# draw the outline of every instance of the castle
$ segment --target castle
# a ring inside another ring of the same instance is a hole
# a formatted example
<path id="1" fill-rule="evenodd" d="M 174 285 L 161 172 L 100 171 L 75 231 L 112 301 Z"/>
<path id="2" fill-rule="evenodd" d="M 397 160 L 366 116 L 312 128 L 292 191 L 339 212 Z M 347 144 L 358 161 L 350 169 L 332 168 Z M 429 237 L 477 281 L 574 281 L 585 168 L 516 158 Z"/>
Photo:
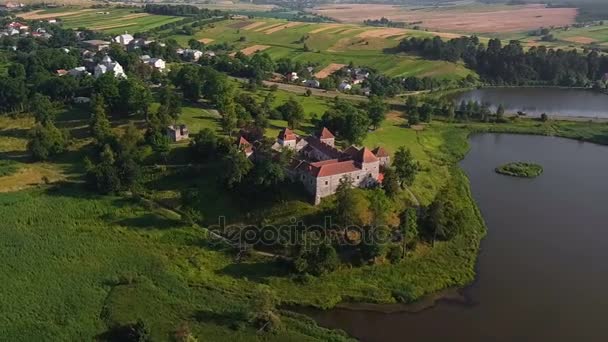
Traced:
<path id="1" fill-rule="evenodd" d="M 287 148 L 295 151 L 295 157 L 288 170 L 292 179 L 303 184 L 307 191 L 313 196 L 315 204 L 319 204 L 322 198 L 335 194 L 342 179 L 350 178 L 353 186 L 364 188 L 381 184 L 383 177 L 382 168 L 390 163 L 390 157 L 384 149 L 379 147 L 373 150 L 364 147 L 359 149 L 353 145 L 342 151 L 335 147 L 335 137 L 327 128 L 323 128 L 317 135 L 304 137 L 299 136 L 289 128 L 285 128 L 279 134 L 273 148 L 278 151 Z M 252 145 L 241 137 L 238 142 L 240 146 L 246 147 L 245 152 L 249 156 L 253 155 Z"/>

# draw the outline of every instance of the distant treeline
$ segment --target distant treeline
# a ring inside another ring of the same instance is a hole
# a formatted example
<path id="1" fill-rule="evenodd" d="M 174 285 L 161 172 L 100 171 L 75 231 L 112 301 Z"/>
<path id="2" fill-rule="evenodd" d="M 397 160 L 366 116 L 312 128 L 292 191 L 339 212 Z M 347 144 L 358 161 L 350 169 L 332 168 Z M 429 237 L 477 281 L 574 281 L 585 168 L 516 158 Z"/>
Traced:
<path id="1" fill-rule="evenodd" d="M 592 51 L 586 54 L 580 54 L 575 50 L 568 51 L 549 49 L 543 46 L 539 47 L 532 47 L 526 52 L 518 41 L 512 41 L 504 47 L 499 39 L 491 39 L 487 46 L 480 43 L 478 37 L 464 37 L 443 41 L 440 37 L 430 38 L 417 38 L 413 37 L 401 41 L 397 48 L 399 52 L 415 53 L 429 59 L 444 60 L 452 62 L 463 61 L 467 67 L 477 72 L 485 82 L 496 84 L 523 85 L 539 84 L 566 86 L 590 86 L 592 82 L 600 80 L 608 71 L 608 56 L 602 56 L 596 51 Z"/>
<path id="2" fill-rule="evenodd" d="M 216 16 L 221 16 L 225 14 L 224 12 L 217 10 L 211 10 L 204 8 L 199 8 L 194 6 L 188 5 L 168 5 L 148 4 L 144 7 L 144 11 L 148 13 L 161 15 L 182 16 L 202 18 L 210 18 Z"/>
<path id="3" fill-rule="evenodd" d="M 368 26 L 385 27 L 393 27 L 402 28 L 406 27 L 406 23 L 404 22 L 395 22 L 388 19 L 384 17 L 380 18 L 382 19 L 370 19 L 364 20 L 363 24 Z"/>

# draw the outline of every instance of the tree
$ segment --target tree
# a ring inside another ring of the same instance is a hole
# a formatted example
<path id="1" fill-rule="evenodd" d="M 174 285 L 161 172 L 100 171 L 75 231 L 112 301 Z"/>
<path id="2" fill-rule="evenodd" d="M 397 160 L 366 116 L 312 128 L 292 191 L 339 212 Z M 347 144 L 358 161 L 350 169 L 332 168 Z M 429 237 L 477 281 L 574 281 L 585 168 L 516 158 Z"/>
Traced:
<path id="1" fill-rule="evenodd" d="M 191 141 L 189 146 L 194 159 L 200 161 L 205 161 L 210 159 L 216 156 L 217 151 L 218 147 L 218 138 L 214 131 L 208 128 L 203 128 Z"/>
<path id="2" fill-rule="evenodd" d="M 242 151 L 233 146 L 232 146 L 224 157 L 223 160 L 223 169 L 224 171 L 223 176 L 226 183 L 229 188 L 233 188 L 237 184 L 241 183 L 241 182 L 247 175 L 251 171 L 253 164 Z"/>
<path id="3" fill-rule="evenodd" d="M 283 117 L 288 123 L 289 127 L 293 129 L 298 127 L 300 123 L 305 117 L 304 113 L 304 109 L 302 105 L 291 96 L 286 102 L 276 109 L 281 113 L 282 113 Z"/>
<path id="4" fill-rule="evenodd" d="M 202 81 L 201 77 L 200 66 L 192 65 L 188 64 L 181 67 L 178 72 L 174 80 L 175 85 L 180 87 L 185 98 L 191 101 L 197 102 L 200 97 L 202 92 Z"/>
<path id="5" fill-rule="evenodd" d="M 143 114 L 147 119 L 148 109 L 152 101 L 152 95 L 148 87 L 140 80 L 134 77 L 132 77 L 126 80 L 121 80 L 119 84 L 119 98 L 115 109 L 124 115 L 132 113 L 139 114 Z"/>
<path id="6" fill-rule="evenodd" d="M 339 137 L 351 144 L 358 144 L 362 142 L 366 136 L 371 122 L 366 114 L 348 102 L 338 99 L 334 103 L 333 107 L 326 111 L 323 115 L 319 123 L 320 127 L 326 127 L 335 133 Z"/>
<path id="7" fill-rule="evenodd" d="M 545 122 L 549 120 L 549 118 L 547 114 L 546 113 L 542 113 L 540 117 L 540 120 L 543 122 Z"/>
<path id="8" fill-rule="evenodd" d="M 229 104 L 224 105 L 224 109 L 222 115 L 220 123 L 223 130 L 228 136 L 232 136 L 232 132 L 237 128 L 238 118 L 236 112 L 236 106 L 234 102 L 230 99 Z"/>
<path id="9" fill-rule="evenodd" d="M 371 124 L 374 129 L 377 129 L 385 118 L 388 111 L 388 105 L 384 102 L 382 98 L 377 96 L 371 96 L 367 105 L 367 109 L 368 115 L 371 121 Z"/>
<path id="10" fill-rule="evenodd" d="M 497 107 L 496 114 L 497 120 L 500 121 L 504 120 L 505 109 L 503 105 L 501 104 Z"/>
<path id="11" fill-rule="evenodd" d="M 415 208 L 410 207 L 403 212 L 400 218 L 400 226 L 399 228 L 401 233 L 403 257 L 405 257 L 407 250 L 407 244 L 417 239 L 418 235 L 418 215 Z"/>
<path id="12" fill-rule="evenodd" d="M 414 160 L 409 149 L 407 149 L 404 147 L 400 147 L 395 154 L 393 164 L 396 173 L 402 185 L 412 185 L 416 175 L 419 169 L 418 163 Z"/>
<path id="13" fill-rule="evenodd" d="M 181 114 L 182 110 L 182 98 L 171 86 L 165 86 L 161 88 L 159 94 L 160 106 L 157 112 L 157 118 L 163 126 L 165 126 L 176 122 Z"/>
<path id="14" fill-rule="evenodd" d="M 431 238 L 434 244 L 436 239 L 443 240 L 449 240 L 458 234 L 464 223 L 464 217 L 462 211 L 458 205 L 460 200 L 453 189 L 443 189 L 437 194 L 435 199 L 426 210 L 424 222 L 424 226 L 427 237 Z"/>
<path id="15" fill-rule="evenodd" d="M 405 105 L 406 109 L 409 111 L 416 109 L 417 109 L 418 105 L 418 100 L 416 96 L 411 95 L 407 97 Z"/>
<path id="16" fill-rule="evenodd" d="M 364 261 L 370 261 L 374 259 L 385 255 L 387 250 L 388 244 L 390 240 L 390 233 L 387 227 L 383 226 L 374 226 L 370 227 L 366 227 L 363 231 L 363 240 L 361 244 L 359 244 L 359 249 L 362 257 Z"/>
<path id="17" fill-rule="evenodd" d="M 419 113 L 417 108 L 410 110 L 407 117 L 409 126 L 416 125 L 420 123 L 420 118 Z"/>
<path id="18" fill-rule="evenodd" d="M 394 198 L 398 194 L 400 190 L 399 179 L 396 172 L 393 168 L 386 168 L 384 171 L 384 177 L 382 181 L 382 187 L 389 198 Z"/>
<path id="19" fill-rule="evenodd" d="M 110 122 L 106 114 L 103 97 L 100 95 L 94 95 L 91 102 L 92 106 L 92 112 L 90 121 L 89 125 L 91 132 L 92 136 L 95 140 L 98 145 L 101 145 L 107 142 L 109 138 L 113 135 Z"/>
<path id="20" fill-rule="evenodd" d="M 38 124 L 30 131 L 28 144 L 27 147 L 32 156 L 36 160 L 47 160 L 51 157 L 64 152 L 68 144 L 68 136 L 66 132 L 60 130 L 54 125 L 52 121 L 48 121 L 43 124 Z"/>
<path id="21" fill-rule="evenodd" d="M 55 119 L 56 111 L 49 97 L 43 95 L 39 93 L 35 93 L 31 100 L 30 109 L 34 116 L 37 123 L 46 123 Z"/>
<path id="22" fill-rule="evenodd" d="M 339 266 L 339 257 L 334 247 L 329 242 L 324 239 L 320 239 L 311 232 L 304 232 L 298 243 L 294 248 L 292 266 L 297 273 L 309 273 L 315 275 L 322 275 L 336 270 Z"/>
<path id="23" fill-rule="evenodd" d="M 226 109 L 222 107 L 234 99 L 234 87 L 232 83 L 224 73 L 221 73 L 209 67 L 203 67 L 200 71 L 201 76 L 204 81 L 202 91 L 204 97 L 206 98 L 221 111 Z"/>
<path id="24" fill-rule="evenodd" d="M 367 192 L 367 197 L 369 204 L 369 209 L 371 212 L 373 217 L 372 224 L 373 226 L 377 227 L 386 223 L 389 214 L 391 209 L 391 202 L 383 190 L 379 188 L 375 188 L 377 189 L 372 189 Z"/>
<path id="25" fill-rule="evenodd" d="M 13 78 L 0 76 L 0 111 L 4 112 L 15 111 L 21 111 L 27 99 L 27 91 L 25 81 L 23 78 Z"/>
<path id="26" fill-rule="evenodd" d="M 116 109 L 120 99 L 119 82 L 116 78 L 112 73 L 109 72 L 102 75 L 95 80 L 94 87 L 94 94 L 100 95 L 104 100 L 105 104 L 111 112 L 114 112 Z"/>
<path id="27" fill-rule="evenodd" d="M 428 103 L 424 103 L 419 109 L 420 120 L 423 122 L 430 123 L 432 118 L 432 115 L 434 110 L 433 106 Z"/>
<path id="28" fill-rule="evenodd" d="M 362 192 L 352 188 L 352 179 L 349 177 L 345 177 L 340 180 L 340 184 L 337 189 L 336 194 L 336 204 L 334 212 L 337 223 L 343 227 L 354 226 L 362 227 L 372 222 L 373 214 L 369 209 L 370 205 L 368 200 Z"/>
<path id="29" fill-rule="evenodd" d="M 106 144 L 99 155 L 100 162 L 95 166 L 89 159 L 85 159 L 85 167 L 87 171 L 86 175 L 88 185 L 102 194 L 112 193 L 120 190 L 121 186 L 119 177 L 116 169 L 114 166 L 115 160 L 115 156 L 110 146 Z"/>

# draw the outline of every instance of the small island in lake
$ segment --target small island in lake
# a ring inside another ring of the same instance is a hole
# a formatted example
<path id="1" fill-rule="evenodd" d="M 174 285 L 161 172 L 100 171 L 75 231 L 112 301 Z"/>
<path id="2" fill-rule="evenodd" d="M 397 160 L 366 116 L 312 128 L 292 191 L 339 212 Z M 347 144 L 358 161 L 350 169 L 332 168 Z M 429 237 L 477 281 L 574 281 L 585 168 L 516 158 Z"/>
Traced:
<path id="1" fill-rule="evenodd" d="M 495 171 L 500 174 L 517 177 L 534 178 L 542 174 L 543 170 L 542 166 L 533 163 L 519 162 L 513 162 L 501 166 L 496 168 Z"/>

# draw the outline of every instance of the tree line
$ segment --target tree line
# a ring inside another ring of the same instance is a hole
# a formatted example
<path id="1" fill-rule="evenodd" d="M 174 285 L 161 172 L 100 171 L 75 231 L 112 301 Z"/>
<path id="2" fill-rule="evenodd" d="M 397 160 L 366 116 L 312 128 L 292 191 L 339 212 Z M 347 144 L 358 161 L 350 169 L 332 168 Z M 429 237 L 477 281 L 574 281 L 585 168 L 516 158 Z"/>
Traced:
<path id="1" fill-rule="evenodd" d="M 574 86 L 592 86 L 594 82 L 601 80 L 608 71 L 608 57 L 601 54 L 594 50 L 582 54 L 574 50 L 567 51 L 559 49 L 553 49 L 542 46 L 538 47 L 532 47 L 526 51 L 519 41 L 511 41 L 505 45 L 498 39 L 491 39 L 486 46 L 480 42 L 478 38 L 473 36 L 457 38 L 444 41 L 439 37 L 429 38 L 418 38 L 414 37 L 402 40 L 398 46 L 397 51 L 415 53 L 426 58 L 444 60 L 454 62 L 463 61 L 467 67 L 477 72 L 485 82 L 498 85 L 541 85 Z"/>

